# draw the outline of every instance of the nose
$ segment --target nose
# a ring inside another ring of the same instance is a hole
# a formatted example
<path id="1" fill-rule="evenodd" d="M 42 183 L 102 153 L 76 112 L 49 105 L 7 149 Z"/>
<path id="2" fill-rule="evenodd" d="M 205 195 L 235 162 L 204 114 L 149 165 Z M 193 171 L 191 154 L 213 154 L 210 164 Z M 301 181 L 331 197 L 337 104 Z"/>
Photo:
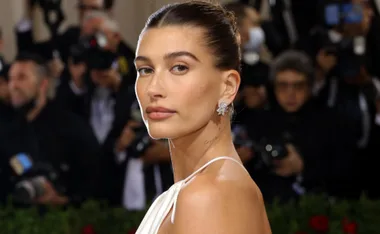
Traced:
<path id="1" fill-rule="evenodd" d="M 166 96 L 164 89 L 164 85 L 162 84 L 163 80 L 163 77 L 158 74 L 160 73 L 156 73 L 152 78 L 149 84 L 148 84 L 146 92 L 151 99 L 155 99 L 167 97 Z"/>

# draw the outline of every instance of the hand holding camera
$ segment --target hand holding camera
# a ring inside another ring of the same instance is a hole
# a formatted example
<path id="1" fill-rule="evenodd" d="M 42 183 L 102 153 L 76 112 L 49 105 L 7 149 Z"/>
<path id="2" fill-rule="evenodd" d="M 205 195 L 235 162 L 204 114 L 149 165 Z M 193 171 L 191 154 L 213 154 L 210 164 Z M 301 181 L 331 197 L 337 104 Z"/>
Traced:
<path id="1" fill-rule="evenodd" d="M 136 121 L 131 120 L 131 121 L 128 122 L 124 128 L 119 138 L 116 143 L 116 152 L 121 152 L 123 151 L 130 146 L 132 142 L 134 142 L 136 135 L 135 131 L 133 129 L 141 126 L 141 123 Z"/>
<path id="2" fill-rule="evenodd" d="M 35 201 L 37 204 L 54 205 L 64 205 L 68 203 L 69 201 L 67 197 L 59 195 L 58 193 L 50 182 L 46 180 L 45 180 L 41 183 L 43 183 L 44 193 L 42 196 L 36 198 Z"/>
<path id="3" fill-rule="evenodd" d="M 60 171 L 56 170 L 52 164 L 45 162 L 33 162 L 30 156 L 25 153 L 18 153 L 10 158 L 9 163 L 12 173 L 10 181 L 14 182 L 14 190 L 12 194 L 13 198 L 16 203 L 29 204 L 37 203 L 35 204 L 56 205 L 63 205 L 68 203 L 69 199 L 58 192 L 59 191 L 63 192 L 65 190 L 61 180 L 61 175 Z"/>
<path id="4" fill-rule="evenodd" d="M 300 155 L 292 144 L 287 144 L 286 146 L 288 153 L 288 155 L 284 158 L 280 160 L 274 160 L 273 162 L 275 167 L 274 168 L 274 173 L 278 175 L 283 177 L 287 177 L 299 174 L 303 171 L 304 165 L 303 161 Z"/>

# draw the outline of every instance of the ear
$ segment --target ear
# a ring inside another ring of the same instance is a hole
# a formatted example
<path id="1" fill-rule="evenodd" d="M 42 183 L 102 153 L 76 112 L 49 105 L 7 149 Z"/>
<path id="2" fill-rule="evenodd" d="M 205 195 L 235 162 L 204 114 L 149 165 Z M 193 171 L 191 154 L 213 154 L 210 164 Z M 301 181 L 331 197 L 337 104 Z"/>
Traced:
<path id="1" fill-rule="evenodd" d="M 48 92 L 49 84 L 49 83 L 48 79 L 45 78 L 41 80 L 40 87 L 40 95 L 46 97 Z"/>
<path id="2" fill-rule="evenodd" d="M 36 101 L 36 105 L 37 107 L 41 107 L 45 105 L 47 101 L 48 97 L 47 98 L 48 92 L 48 88 L 49 83 L 48 79 L 43 79 L 40 81 L 39 92 Z"/>
<path id="3" fill-rule="evenodd" d="M 228 104 L 234 103 L 233 102 L 238 92 L 241 80 L 239 72 L 235 70 L 229 70 L 223 73 L 223 82 L 221 95 L 220 100 L 222 100 Z"/>

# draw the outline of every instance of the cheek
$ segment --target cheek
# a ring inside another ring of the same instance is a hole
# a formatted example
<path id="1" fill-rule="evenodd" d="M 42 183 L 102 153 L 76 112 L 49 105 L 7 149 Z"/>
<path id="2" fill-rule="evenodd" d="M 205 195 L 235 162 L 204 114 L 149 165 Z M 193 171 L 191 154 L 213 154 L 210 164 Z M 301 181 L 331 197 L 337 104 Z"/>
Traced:
<path id="1" fill-rule="evenodd" d="M 6 84 L 0 84 L 0 90 L 1 94 L 4 94 L 8 92 L 8 88 Z"/>
<path id="2" fill-rule="evenodd" d="M 307 92 L 300 92 L 298 93 L 297 94 L 297 100 L 301 103 L 307 102 L 305 101 L 307 100 L 309 95 L 308 94 Z"/>
<path id="3" fill-rule="evenodd" d="M 277 91 L 275 91 L 275 96 L 277 100 L 277 101 L 281 101 L 284 97 L 284 96 L 283 92 Z"/>
<path id="4" fill-rule="evenodd" d="M 181 106 L 182 117 L 187 118 L 187 120 L 193 120 L 201 122 L 210 119 L 212 114 L 215 110 L 218 101 L 216 96 L 215 89 L 211 84 L 204 84 L 200 85 L 198 84 L 194 85 L 188 86 L 184 89 L 179 90 L 177 97 L 180 98 L 181 102 L 178 102 Z"/>

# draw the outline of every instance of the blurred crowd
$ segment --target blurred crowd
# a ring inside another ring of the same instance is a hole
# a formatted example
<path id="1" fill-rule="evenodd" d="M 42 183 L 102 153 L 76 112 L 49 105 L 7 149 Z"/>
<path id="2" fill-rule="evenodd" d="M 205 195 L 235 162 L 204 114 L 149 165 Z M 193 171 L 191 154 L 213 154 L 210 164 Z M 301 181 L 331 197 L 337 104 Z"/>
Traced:
<path id="1" fill-rule="evenodd" d="M 267 203 L 276 199 L 286 202 L 306 194 L 325 194 L 333 198 L 358 199 L 363 193 L 373 199 L 380 199 L 380 193 L 375 181 L 380 149 L 376 143 L 380 141 L 380 46 L 380 1 L 362 0 L 236 0 L 224 6 L 235 13 L 240 34 L 242 58 L 240 91 L 234 104 L 235 112 L 232 122 L 234 143 L 245 166 L 261 190 Z M 80 19 L 80 25 L 69 27 L 63 34 L 57 31 L 63 19 L 60 1 L 37 0 L 27 1 L 29 12 L 15 27 L 18 53 L 13 61 L 0 60 L 0 202 L 5 203 L 10 195 L 15 204 L 22 206 L 33 204 L 77 205 L 88 199 L 103 200 L 114 206 L 122 206 L 129 210 L 141 210 L 174 183 L 167 142 L 152 140 L 146 132 L 134 91 L 136 72 L 134 66 L 134 49 L 122 39 L 119 23 L 112 16 L 113 0 L 78 0 L 77 8 Z M 51 33 L 51 39 L 39 43 L 33 39 L 32 12 L 38 3 L 45 15 L 57 14 L 55 22 L 46 16 L 45 21 Z"/>

